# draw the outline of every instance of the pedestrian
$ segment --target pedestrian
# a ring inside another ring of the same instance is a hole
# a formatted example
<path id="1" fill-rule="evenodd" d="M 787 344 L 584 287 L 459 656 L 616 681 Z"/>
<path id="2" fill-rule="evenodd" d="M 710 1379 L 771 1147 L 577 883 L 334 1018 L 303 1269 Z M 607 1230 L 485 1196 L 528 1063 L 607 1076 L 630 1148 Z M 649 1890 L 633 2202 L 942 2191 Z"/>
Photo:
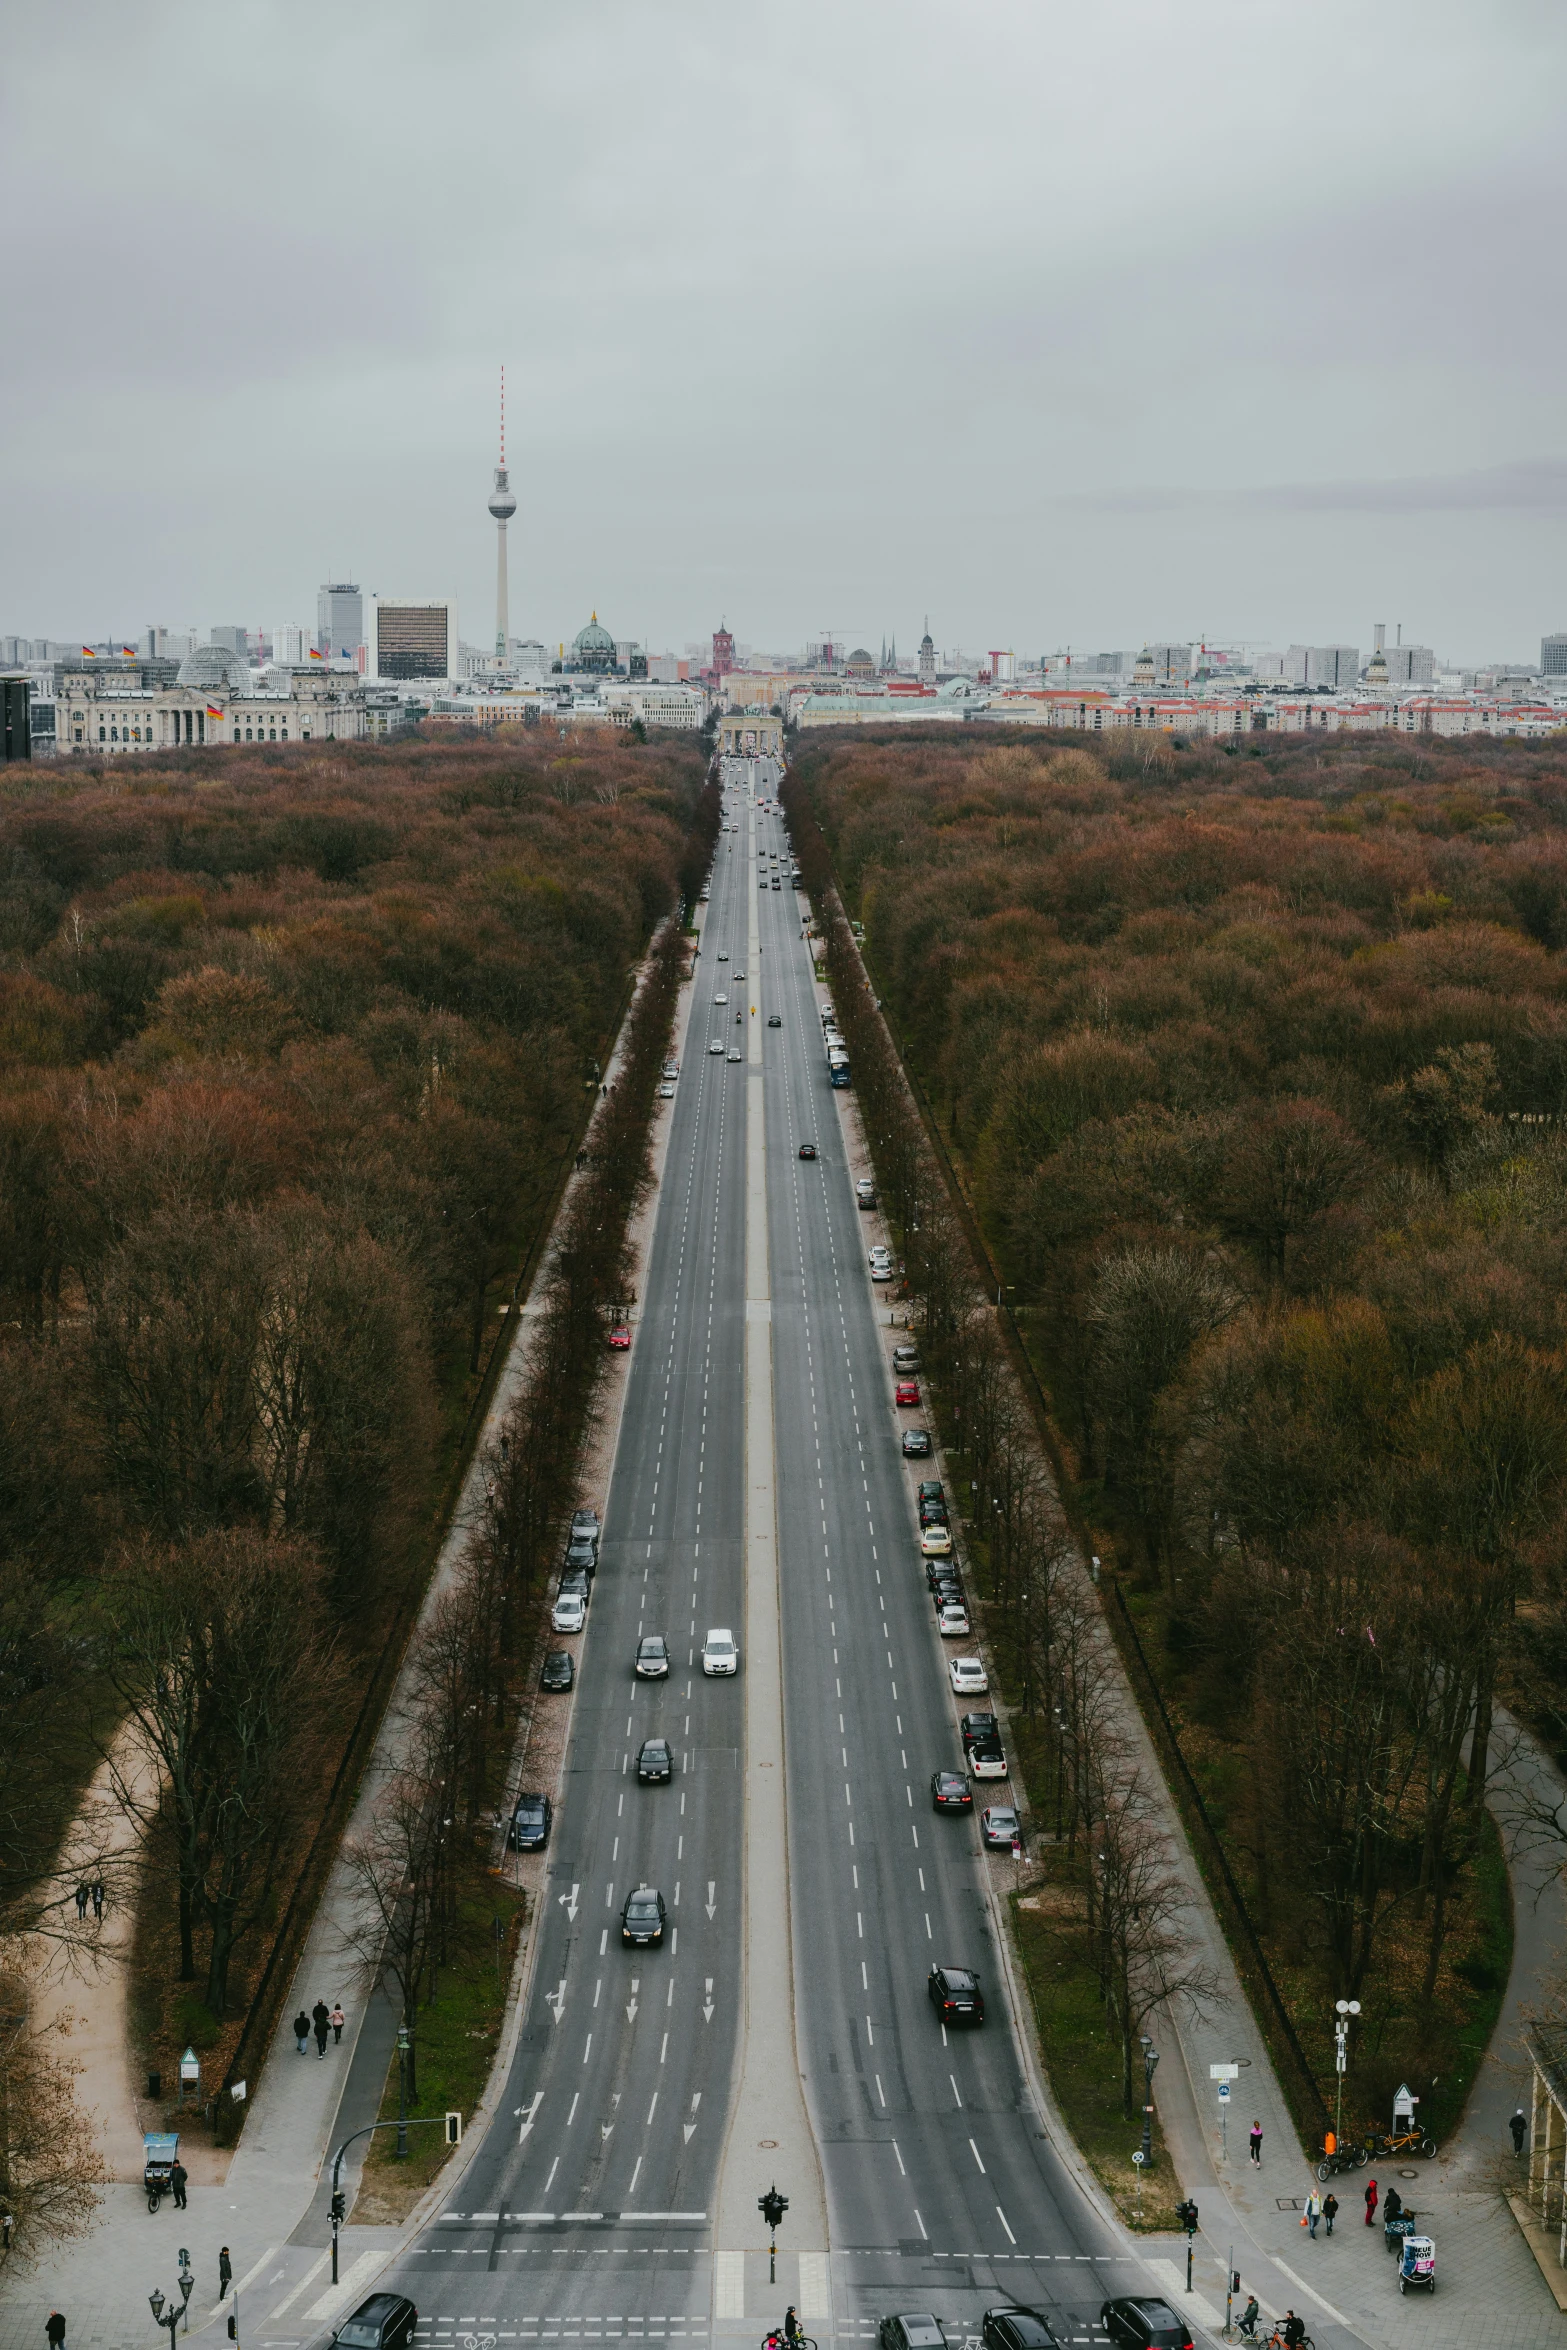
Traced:
<path id="1" fill-rule="evenodd" d="M 85 1880 L 78 1883 L 75 1894 L 75 1899 L 79 1921 L 84 1921 L 89 1898 L 89 1886 Z"/>
<path id="2" fill-rule="evenodd" d="M 170 2172 L 170 2184 L 176 2209 L 183 2210 L 187 2208 L 186 2192 L 188 2181 L 188 2173 L 177 2156 Z"/>
<path id="3" fill-rule="evenodd" d="M 225 2299 L 232 2282 L 232 2264 L 229 2248 L 225 2245 L 220 2248 L 219 2265 L 220 2290 L 219 2295 L 220 2302 Z"/>
<path id="4" fill-rule="evenodd" d="M 1372 2177 L 1365 2191 L 1365 2224 L 1368 2229 L 1374 2226 L 1378 2199 L 1378 2182 Z"/>
<path id="5" fill-rule="evenodd" d="M 1522 2157 L 1528 2126 L 1527 2120 L 1521 2104 L 1514 2112 L 1509 2125 L 1512 2137 L 1515 2156 Z"/>
<path id="6" fill-rule="evenodd" d="M 1323 2201 L 1322 2210 L 1326 2225 L 1326 2235 L 1331 2238 L 1339 2206 L 1337 2196 L 1330 2191 Z"/>
<path id="7" fill-rule="evenodd" d="M 1318 2225 L 1322 2215 L 1322 2198 L 1314 2187 L 1307 2198 L 1305 2214 L 1311 2238 L 1315 2240 Z"/>
<path id="8" fill-rule="evenodd" d="M 334 2036 L 334 2045 L 340 2045 L 346 2018 L 340 2002 L 334 2002 L 330 2018 Z"/>
<path id="9" fill-rule="evenodd" d="M 63 2314 L 56 2309 L 51 2312 L 46 2324 L 46 2337 L 51 2350 L 63 2350 L 66 2334 L 66 2320 Z"/>
<path id="10" fill-rule="evenodd" d="M 293 2026 L 298 2054 L 304 2055 L 307 2051 L 311 2027 L 311 2019 L 302 2008 L 296 2015 Z"/>
<path id="11" fill-rule="evenodd" d="M 318 2000 L 312 2012 L 312 2020 L 318 2051 L 318 2058 L 324 2059 L 330 2025 L 330 2012 L 322 2001 Z"/>
<path id="12" fill-rule="evenodd" d="M 1262 2125 L 1254 2118 L 1249 2135 L 1250 2160 L 1253 2166 L 1260 2169 L 1263 2134 Z"/>
<path id="13" fill-rule="evenodd" d="M 91 1897 L 95 1921 L 101 1921 L 103 1914 L 106 1896 L 104 1883 L 101 1876 L 95 1878 L 91 1887 Z"/>

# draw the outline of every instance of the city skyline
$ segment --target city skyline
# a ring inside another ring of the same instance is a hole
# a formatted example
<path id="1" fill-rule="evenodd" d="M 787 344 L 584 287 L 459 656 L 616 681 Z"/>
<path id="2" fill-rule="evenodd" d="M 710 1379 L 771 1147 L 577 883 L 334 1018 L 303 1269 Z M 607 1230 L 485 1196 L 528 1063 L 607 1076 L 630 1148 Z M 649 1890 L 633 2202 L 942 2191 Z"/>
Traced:
<path id="1" fill-rule="evenodd" d="M 210 23 L 199 46 L 88 0 L 85 80 L 45 18 L 14 27 L 1 184 L 11 218 L 43 225 L 26 333 L 8 351 L 0 626 L 50 634 L 197 609 L 304 618 L 314 582 L 347 575 L 392 598 L 452 595 L 484 643 L 498 551 L 478 495 L 493 480 L 496 368 L 511 369 L 512 633 L 545 638 L 596 606 L 641 641 L 678 645 L 741 611 L 758 645 L 798 642 L 825 605 L 912 628 L 926 601 L 946 609 L 948 642 L 1038 650 L 1173 637 L 1360 642 L 1383 613 L 1460 661 L 1521 660 L 1567 617 L 1561 558 L 1567 467 L 1559 409 L 1560 78 L 1567 24 L 1531 0 L 1478 17 L 1454 5 L 1319 10 L 1304 43 L 1293 11 L 1202 0 L 1176 17 L 1144 0 L 1114 0 L 1091 18 L 1001 5 L 975 40 L 933 3 L 736 18 L 703 0 L 665 21 L 613 1 L 589 20 L 386 8 L 370 45 L 350 25 L 312 20 L 308 53 L 286 7 Z M 485 139 L 476 120 L 495 92 L 528 110 L 529 137 Z M 134 271 L 104 225 L 136 219 Z M 636 109 L 565 103 L 635 86 Z M 240 113 L 209 99 L 243 75 Z M 146 139 L 150 119 L 179 122 L 179 139 Z"/>

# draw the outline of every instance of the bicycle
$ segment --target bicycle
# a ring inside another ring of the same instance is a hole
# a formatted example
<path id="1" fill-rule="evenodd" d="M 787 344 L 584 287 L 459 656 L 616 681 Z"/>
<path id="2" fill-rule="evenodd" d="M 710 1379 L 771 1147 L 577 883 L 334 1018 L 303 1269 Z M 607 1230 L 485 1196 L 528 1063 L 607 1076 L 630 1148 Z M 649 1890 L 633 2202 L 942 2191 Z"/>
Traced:
<path id="1" fill-rule="evenodd" d="M 1435 2139 L 1421 2131 L 1413 2129 L 1396 2134 L 1374 2135 L 1367 2140 L 1367 2159 L 1385 2160 L 1399 2154 L 1419 2152 L 1426 2159 L 1434 2158 L 1437 2150 Z"/>
<path id="2" fill-rule="evenodd" d="M 1286 2344 L 1281 2329 L 1276 2325 L 1273 2332 L 1267 2339 L 1264 2350 L 1291 2350 L 1291 2346 Z M 1293 2350 L 1315 2350 L 1314 2339 L 1308 2334 L 1303 2332 Z"/>

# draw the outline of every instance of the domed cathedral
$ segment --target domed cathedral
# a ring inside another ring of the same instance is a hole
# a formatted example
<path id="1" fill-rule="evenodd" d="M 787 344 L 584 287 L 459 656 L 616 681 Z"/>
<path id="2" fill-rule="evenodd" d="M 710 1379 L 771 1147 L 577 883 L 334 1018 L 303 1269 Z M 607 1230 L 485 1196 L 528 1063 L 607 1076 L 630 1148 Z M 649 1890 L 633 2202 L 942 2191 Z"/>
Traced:
<path id="1" fill-rule="evenodd" d="M 876 664 L 869 650 L 863 647 L 857 647 L 850 654 L 845 666 L 846 675 L 856 678 L 870 678 L 876 674 Z"/>
<path id="2" fill-rule="evenodd" d="M 568 668 L 572 672 L 596 675 L 613 675 L 616 669 L 615 639 L 598 621 L 595 609 L 588 624 L 579 631 L 573 641 Z"/>

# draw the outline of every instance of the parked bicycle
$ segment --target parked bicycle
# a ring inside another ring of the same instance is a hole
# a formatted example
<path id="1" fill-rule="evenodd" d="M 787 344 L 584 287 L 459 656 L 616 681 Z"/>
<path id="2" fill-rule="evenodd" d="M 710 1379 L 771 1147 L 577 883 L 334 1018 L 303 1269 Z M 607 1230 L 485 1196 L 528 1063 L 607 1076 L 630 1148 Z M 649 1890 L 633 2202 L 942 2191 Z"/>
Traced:
<path id="1" fill-rule="evenodd" d="M 1437 2150 L 1435 2139 L 1419 2130 L 1411 2129 L 1396 2133 L 1370 2133 L 1366 2142 L 1367 2158 L 1374 2160 L 1385 2160 L 1395 2155 L 1418 2153 L 1427 2159 L 1434 2158 Z"/>

